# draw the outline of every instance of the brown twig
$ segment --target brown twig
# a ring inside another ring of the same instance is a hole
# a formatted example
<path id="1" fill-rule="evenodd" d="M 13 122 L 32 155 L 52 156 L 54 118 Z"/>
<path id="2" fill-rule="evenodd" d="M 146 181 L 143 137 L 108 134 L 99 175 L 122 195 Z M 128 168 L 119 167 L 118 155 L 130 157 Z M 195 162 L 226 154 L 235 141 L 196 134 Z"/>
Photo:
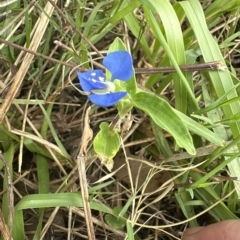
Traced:
<path id="1" fill-rule="evenodd" d="M 222 70 L 225 68 L 221 61 L 212 61 L 214 62 L 210 62 L 197 64 L 184 65 L 180 66 L 180 69 L 185 72 L 194 71 L 216 70 Z M 29 49 L 10 42 L 4 39 L 0 38 L 0 42 L 31 54 L 59 64 L 72 68 L 76 68 L 76 66 L 56 59 L 37 52 Z M 163 73 L 169 73 L 176 72 L 175 68 L 170 66 L 169 67 L 165 67 L 145 68 L 135 68 L 135 73 L 138 74 L 142 74 Z M 81 69 L 80 67 L 76 69 L 79 71 L 88 71 L 88 69 L 82 68 Z M 95 64 L 99 66 L 97 67 L 100 67 L 100 63 L 96 64 L 98 63 Z"/>
<path id="2" fill-rule="evenodd" d="M 12 238 L 10 232 L 6 223 L 3 216 L 1 209 L 0 210 L 0 231 L 4 240 L 12 240 Z"/>
<path id="3" fill-rule="evenodd" d="M 21 46 L 14 43 L 8 41 L 4 39 L 0 38 L 0 42 L 12 47 L 13 47 L 20 50 L 33 55 L 39 57 L 43 58 L 52 62 L 56 63 L 72 68 L 76 67 L 75 66 L 66 62 L 61 61 L 56 59 L 42 54 L 35 51 Z M 87 69 L 78 68 L 80 69 L 78 70 L 86 71 Z"/>
<path id="4" fill-rule="evenodd" d="M 185 72 L 197 71 L 214 70 L 224 70 L 225 68 L 221 61 L 215 61 L 211 62 L 196 64 L 192 64 L 179 66 L 182 71 Z M 135 71 L 136 74 L 144 74 L 161 73 L 169 73 L 176 72 L 176 70 L 174 67 L 168 66 L 166 67 L 147 68 L 136 68 Z"/>

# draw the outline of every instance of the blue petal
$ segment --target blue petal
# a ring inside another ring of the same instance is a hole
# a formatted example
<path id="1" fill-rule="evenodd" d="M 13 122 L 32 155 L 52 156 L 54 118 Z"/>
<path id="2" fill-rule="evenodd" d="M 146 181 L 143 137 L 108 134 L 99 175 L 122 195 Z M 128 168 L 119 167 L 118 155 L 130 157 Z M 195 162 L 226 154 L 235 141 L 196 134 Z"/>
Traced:
<path id="1" fill-rule="evenodd" d="M 126 51 L 116 51 L 110 53 L 105 57 L 103 61 L 103 65 L 111 72 L 112 76 L 112 80 L 118 79 L 124 81 L 126 81 L 130 79 L 133 74 L 133 64 L 131 55 Z"/>
<path id="2" fill-rule="evenodd" d="M 92 94 L 88 95 L 89 98 L 91 102 L 99 106 L 104 107 L 108 107 L 112 106 L 119 101 L 119 100 L 127 95 L 127 92 L 113 92 L 115 93 L 110 93 L 103 95 Z"/>
<path id="3" fill-rule="evenodd" d="M 105 80 L 105 76 L 102 70 L 90 70 L 86 72 L 77 72 L 77 73 L 79 80 L 80 85 L 84 91 L 89 92 L 90 92 L 95 89 L 105 89 L 106 87 Z"/>

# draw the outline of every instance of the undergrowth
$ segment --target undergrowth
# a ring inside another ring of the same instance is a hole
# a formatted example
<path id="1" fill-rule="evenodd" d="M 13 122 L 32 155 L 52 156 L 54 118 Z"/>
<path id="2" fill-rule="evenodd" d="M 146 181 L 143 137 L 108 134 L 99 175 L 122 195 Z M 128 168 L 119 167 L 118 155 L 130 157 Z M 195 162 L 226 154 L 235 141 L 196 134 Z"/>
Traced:
<path id="1" fill-rule="evenodd" d="M 239 200 L 240 194 L 238 179 L 240 173 L 239 154 L 240 129 L 239 76 L 239 0 L 189 1 L 150 0 L 94 1 L 56 1 L 5 0 L 0 3 L 0 131 L 1 202 L 2 239 L 37 239 L 92 239 L 180 239 L 185 227 L 200 226 L 227 219 L 237 219 L 239 215 Z M 117 107 L 103 108 L 92 104 L 79 86 L 77 72 L 84 72 L 90 69 L 103 69 L 102 60 L 107 53 L 124 49 L 131 53 L 135 73 L 126 87 L 130 97 L 124 102 L 118 102 Z"/>

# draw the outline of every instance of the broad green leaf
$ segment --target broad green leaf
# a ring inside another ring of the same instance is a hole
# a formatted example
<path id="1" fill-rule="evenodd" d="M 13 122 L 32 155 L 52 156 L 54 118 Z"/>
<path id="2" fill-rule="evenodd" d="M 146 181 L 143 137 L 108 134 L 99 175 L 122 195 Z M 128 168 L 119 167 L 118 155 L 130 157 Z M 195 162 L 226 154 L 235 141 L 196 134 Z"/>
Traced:
<path id="1" fill-rule="evenodd" d="M 133 99 L 133 104 L 148 114 L 156 124 L 170 133 L 174 137 L 176 141 L 179 146 L 186 149 L 188 153 L 193 155 L 196 153 L 191 136 L 188 131 L 186 127 L 179 116 L 175 113 L 172 107 L 164 100 L 152 94 L 145 92 L 140 92 L 135 95 Z"/>
<path id="2" fill-rule="evenodd" d="M 121 142 L 120 143 L 120 138 L 117 132 L 109 127 L 108 123 L 104 122 L 100 124 L 100 131 L 96 136 L 93 143 L 94 149 L 102 163 L 103 164 L 107 167 L 110 172 L 113 166 L 113 160 L 112 158 L 116 155 L 119 150 Z"/>

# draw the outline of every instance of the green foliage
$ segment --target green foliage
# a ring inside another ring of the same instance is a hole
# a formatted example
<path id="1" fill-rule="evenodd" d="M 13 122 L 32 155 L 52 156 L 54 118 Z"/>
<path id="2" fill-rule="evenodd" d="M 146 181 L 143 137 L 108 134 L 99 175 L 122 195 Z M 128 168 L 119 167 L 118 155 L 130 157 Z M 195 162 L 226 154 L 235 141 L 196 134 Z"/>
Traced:
<path id="1" fill-rule="evenodd" d="M 172 134 L 175 139 L 180 147 L 185 148 L 190 154 L 195 155 L 195 148 L 194 148 L 191 136 L 182 121 L 166 101 L 152 94 L 144 92 L 140 92 L 134 96 L 133 101 L 134 105 L 148 114 L 151 118 L 158 126 Z"/>
<path id="2" fill-rule="evenodd" d="M 121 144 L 119 136 L 116 129 L 111 129 L 111 125 L 110 127 L 106 122 L 102 122 L 100 126 L 100 130 L 101 129 L 94 139 L 94 149 L 98 156 L 101 161 L 102 164 L 106 165 L 106 167 L 110 170 L 112 169 L 113 165 L 113 158 L 117 153 L 119 150 Z"/>
<path id="3" fill-rule="evenodd" d="M 117 217 L 113 215 L 107 214 L 105 216 L 105 220 L 109 226 L 113 227 L 114 228 L 119 229 L 123 228 L 126 224 L 126 220 L 125 220 L 127 217 L 125 213 L 124 219 L 121 217 Z M 117 215 L 121 212 L 122 209 L 120 207 L 117 207 L 113 208 L 113 212 L 116 216 Z"/>
<path id="4" fill-rule="evenodd" d="M 134 68 L 143 67 L 160 67 L 173 66 L 177 72 L 166 74 L 161 73 L 142 75 L 134 74 L 128 82 L 115 81 L 116 90 L 128 91 L 128 95 L 116 105 L 116 109 L 107 111 L 93 107 L 90 116 L 90 126 L 94 132 L 93 144 L 88 145 L 86 169 L 91 177 L 103 172 L 99 166 L 91 169 L 95 155 L 111 171 L 116 157 L 124 145 L 144 141 L 132 147 L 127 147 L 128 153 L 124 150 L 127 170 L 119 180 L 129 181 L 130 188 L 116 194 L 117 205 L 113 196 L 117 184 L 115 171 L 97 175 L 97 182 L 93 187 L 89 186 L 90 208 L 105 214 L 105 221 L 110 227 L 121 229 L 128 239 L 139 239 L 135 233 L 136 229 L 154 229 L 154 225 L 146 220 L 145 206 L 156 208 L 155 204 L 167 195 L 169 199 L 175 199 L 190 226 L 197 226 L 202 222 L 198 217 L 205 212 L 212 216 L 213 221 L 238 218 L 240 191 L 235 179 L 240 177 L 239 138 L 240 134 L 239 71 L 231 64 L 232 54 L 239 53 L 237 40 L 239 36 L 238 27 L 240 0 L 226 0 L 204 1 L 192 0 L 178 1 L 160 0 L 84 1 L 69 1 L 69 6 L 60 6 L 61 12 L 55 7 L 53 15 L 46 17 L 49 21 L 45 33 L 37 47 L 36 55 L 26 71 L 23 81 L 12 101 L 8 102 L 10 108 L 7 112 L 5 120 L 0 124 L 0 148 L 10 169 L 10 177 L 4 172 L 2 184 L 2 210 L 5 221 L 9 226 L 9 214 L 8 177 L 21 184 L 21 180 L 29 170 L 32 174 L 27 176 L 26 193 L 16 187 L 17 193 L 14 217 L 13 239 L 25 239 L 25 228 L 28 210 L 39 209 L 30 213 L 37 219 L 34 239 L 40 239 L 45 219 L 45 209 L 60 207 L 84 207 L 81 192 L 70 192 L 78 182 L 75 178 L 75 153 L 80 143 L 82 132 L 82 122 L 87 97 L 73 90 L 72 85 L 78 85 L 74 71 L 100 67 L 101 60 L 106 51 L 130 50 L 134 61 Z M 0 19 L 0 38 L 19 45 L 20 49 L 0 42 L 0 72 L 0 103 L 4 103 L 23 61 L 24 52 L 34 43 L 33 38 L 36 24 L 41 21 L 40 14 L 46 15 L 45 1 L 40 1 L 25 12 L 29 4 L 26 0 L 18 1 L 1 8 L 0 15 L 6 11 L 11 10 L 7 17 Z M 152 172 L 162 171 L 162 168 L 172 176 L 169 192 L 165 189 L 149 196 L 144 190 Z M 204 63 L 220 60 L 223 69 L 195 73 L 182 71 L 179 65 Z M 145 183 L 139 187 L 137 183 L 142 176 L 141 168 L 134 169 L 129 160 L 150 167 Z M 122 131 L 129 111 L 134 115 L 134 127 L 130 129 L 130 134 L 125 137 Z M 139 116 L 151 125 L 154 135 L 149 136 L 135 129 L 145 128 L 138 121 Z M 28 194 L 29 179 L 36 181 L 31 190 L 37 194 Z M 21 165 L 27 166 L 22 175 L 17 175 Z M 167 227 L 159 224 L 156 214 L 156 230 Z M 5 165 L 0 160 L 0 170 L 5 171 Z M 176 224 L 186 224 L 185 218 L 179 220 Z M 55 45 L 54 40 L 59 41 L 63 45 Z M 133 152 L 140 155 L 128 157 Z M 109 200 L 104 196 L 111 197 L 111 209 Z M 48 57 L 54 58 L 60 62 L 52 61 Z M 60 179 L 53 179 L 57 174 Z M 121 207 L 116 207 L 123 200 Z M 147 142 L 154 137 L 154 141 Z M 114 176 L 113 180 L 107 179 Z"/>

